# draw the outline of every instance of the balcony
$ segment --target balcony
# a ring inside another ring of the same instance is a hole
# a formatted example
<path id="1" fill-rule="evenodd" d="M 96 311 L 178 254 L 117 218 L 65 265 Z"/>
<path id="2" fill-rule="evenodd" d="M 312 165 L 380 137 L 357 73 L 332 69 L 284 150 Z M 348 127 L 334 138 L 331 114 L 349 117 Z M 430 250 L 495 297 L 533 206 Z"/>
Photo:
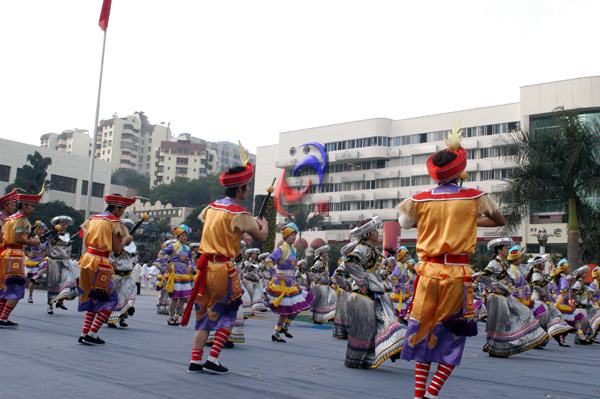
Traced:
<path id="1" fill-rule="evenodd" d="M 365 147 L 361 148 L 358 152 L 361 160 L 375 159 L 382 158 L 389 158 L 389 151 L 390 151 L 389 147 L 377 146 L 373 147 Z"/>
<path id="2" fill-rule="evenodd" d="M 355 150 L 347 150 L 343 151 L 337 151 L 334 153 L 335 157 L 334 157 L 336 162 L 339 161 L 344 161 L 358 159 L 359 157 L 359 151 Z"/>

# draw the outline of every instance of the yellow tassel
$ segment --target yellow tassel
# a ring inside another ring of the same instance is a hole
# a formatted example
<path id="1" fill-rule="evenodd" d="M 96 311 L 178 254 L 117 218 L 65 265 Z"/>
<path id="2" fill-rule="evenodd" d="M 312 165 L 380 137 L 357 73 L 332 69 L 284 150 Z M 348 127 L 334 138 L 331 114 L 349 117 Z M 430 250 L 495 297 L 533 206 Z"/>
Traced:
<path id="1" fill-rule="evenodd" d="M 166 290 L 168 293 L 172 293 L 174 290 L 175 278 L 174 265 L 172 265 L 172 269 L 170 274 L 169 275 L 166 285 Z"/>
<path id="2" fill-rule="evenodd" d="M 281 295 L 276 298 L 271 302 L 274 307 L 278 307 L 280 303 L 283 299 L 285 297 L 286 289 L 285 279 L 280 279 L 280 282 L 279 287 L 281 291 Z"/>

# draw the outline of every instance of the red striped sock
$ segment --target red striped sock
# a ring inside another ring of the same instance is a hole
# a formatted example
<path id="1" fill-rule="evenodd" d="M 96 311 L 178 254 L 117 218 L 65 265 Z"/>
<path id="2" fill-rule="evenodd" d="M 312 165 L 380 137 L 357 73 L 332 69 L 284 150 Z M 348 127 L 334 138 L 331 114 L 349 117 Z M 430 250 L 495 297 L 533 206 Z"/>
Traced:
<path id="1" fill-rule="evenodd" d="M 90 329 L 90 333 L 94 334 L 94 335 L 98 333 L 98 332 L 102 326 L 108 319 L 111 313 L 112 312 L 108 310 L 104 310 L 97 313 L 93 323 Z"/>
<path id="2" fill-rule="evenodd" d="M 84 318 L 84 322 L 82 330 L 82 335 L 87 335 L 89 332 L 93 322 L 94 321 L 95 313 L 86 310 Z"/>
<path id="3" fill-rule="evenodd" d="M 415 399 L 424 398 L 426 391 L 426 383 L 429 375 L 430 367 L 430 363 L 426 363 L 416 362 L 415 371 Z"/>
<path id="4" fill-rule="evenodd" d="M 438 364 L 438 367 L 435 374 L 432 379 L 428 388 L 428 394 L 434 398 L 437 398 L 445 382 L 448 378 L 452 372 L 455 366 L 442 364 Z"/>
<path id="5" fill-rule="evenodd" d="M 5 304 L 0 315 L 0 321 L 7 321 L 14 307 L 10 305 L 7 303 L 5 303 Z"/>
<path id="6" fill-rule="evenodd" d="M 201 363 L 202 361 L 203 355 L 203 351 L 204 350 L 200 349 L 193 348 L 192 351 L 191 362 L 194 363 Z"/>
<path id="7" fill-rule="evenodd" d="M 222 329 L 217 330 L 215 334 L 214 339 L 210 353 L 209 352 L 210 357 L 217 359 L 221 351 L 231 332 L 229 329 Z"/>
<path id="8" fill-rule="evenodd" d="M 7 302 L 7 301 L 3 299 L 1 300 L 0 301 L 0 315 L 1 315 L 5 306 Z"/>

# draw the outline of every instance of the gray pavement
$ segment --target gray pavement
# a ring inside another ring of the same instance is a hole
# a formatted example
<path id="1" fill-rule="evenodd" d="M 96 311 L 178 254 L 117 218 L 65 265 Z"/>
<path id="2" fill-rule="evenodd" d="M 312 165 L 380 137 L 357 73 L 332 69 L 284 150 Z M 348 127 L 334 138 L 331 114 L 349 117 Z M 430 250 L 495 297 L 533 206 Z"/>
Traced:
<path id="1" fill-rule="evenodd" d="M 54 316 L 45 315 L 45 292 L 36 292 L 34 305 L 21 301 L 10 319 L 22 325 L 16 330 L 0 330 L 0 399 L 39 398 L 60 399 L 107 398 L 147 399 L 156 398 L 213 398 L 217 399 L 240 398 L 346 398 L 413 398 L 413 364 L 403 361 L 387 362 L 376 370 L 357 370 L 345 368 L 343 364 L 346 342 L 331 338 L 331 326 L 317 326 L 304 322 L 295 323 L 291 330 L 295 337 L 286 344 L 274 343 L 270 340 L 273 317 L 269 312 L 246 321 L 246 342 L 222 353 L 220 361 L 232 371 L 226 375 L 190 374 L 186 372 L 191 350 L 192 328 L 168 327 L 165 317 L 155 314 L 156 297 L 149 293 L 138 298 L 137 311 L 127 330 L 102 329 L 100 336 L 107 341 L 106 347 L 89 347 L 76 344 L 83 317 L 76 310 L 76 302 L 67 303 L 68 311 L 56 311 Z M 534 350 L 506 359 L 490 358 L 481 351 L 485 334 L 481 332 L 479 336 L 468 340 L 462 366 L 456 369 L 444 388 L 441 398 L 468 398 L 587 399 L 600 398 L 600 346 L 560 348 L 552 341 L 545 350 Z"/>

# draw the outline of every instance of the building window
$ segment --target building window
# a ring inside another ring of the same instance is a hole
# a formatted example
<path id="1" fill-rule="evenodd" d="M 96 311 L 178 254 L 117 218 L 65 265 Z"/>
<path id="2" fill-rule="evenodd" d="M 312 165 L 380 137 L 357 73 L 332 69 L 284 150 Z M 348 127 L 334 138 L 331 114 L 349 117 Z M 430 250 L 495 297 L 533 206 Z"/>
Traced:
<path id="1" fill-rule="evenodd" d="M 61 191 L 71 193 L 75 193 L 76 191 L 77 180 L 75 179 L 63 176 L 57 175 L 52 174 L 50 179 L 53 190 Z"/>
<path id="2" fill-rule="evenodd" d="M 177 167 L 176 170 L 176 174 L 186 174 L 188 173 L 188 169 L 186 168 L 181 167 Z"/>
<path id="3" fill-rule="evenodd" d="M 92 188 L 92 196 L 95 197 L 102 198 L 104 194 L 104 184 L 94 182 Z M 88 181 L 83 179 L 82 183 L 81 194 L 83 195 L 87 195 L 88 185 Z"/>
<path id="4" fill-rule="evenodd" d="M 487 180 L 493 180 L 494 178 L 494 170 L 488 170 L 486 171 L 481 171 L 480 174 L 480 180 L 484 181 Z"/>
<path id="5" fill-rule="evenodd" d="M 10 178 L 10 173 L 11 167 L 6 165 L 0 165 L 0 181 L 8 182 Z"/>
<path id="6" fill-rule="evenodd" d="M 176 162 L 177 165 L 188 165 L 188 158 L 181 158 L 177 157 Z"/>

